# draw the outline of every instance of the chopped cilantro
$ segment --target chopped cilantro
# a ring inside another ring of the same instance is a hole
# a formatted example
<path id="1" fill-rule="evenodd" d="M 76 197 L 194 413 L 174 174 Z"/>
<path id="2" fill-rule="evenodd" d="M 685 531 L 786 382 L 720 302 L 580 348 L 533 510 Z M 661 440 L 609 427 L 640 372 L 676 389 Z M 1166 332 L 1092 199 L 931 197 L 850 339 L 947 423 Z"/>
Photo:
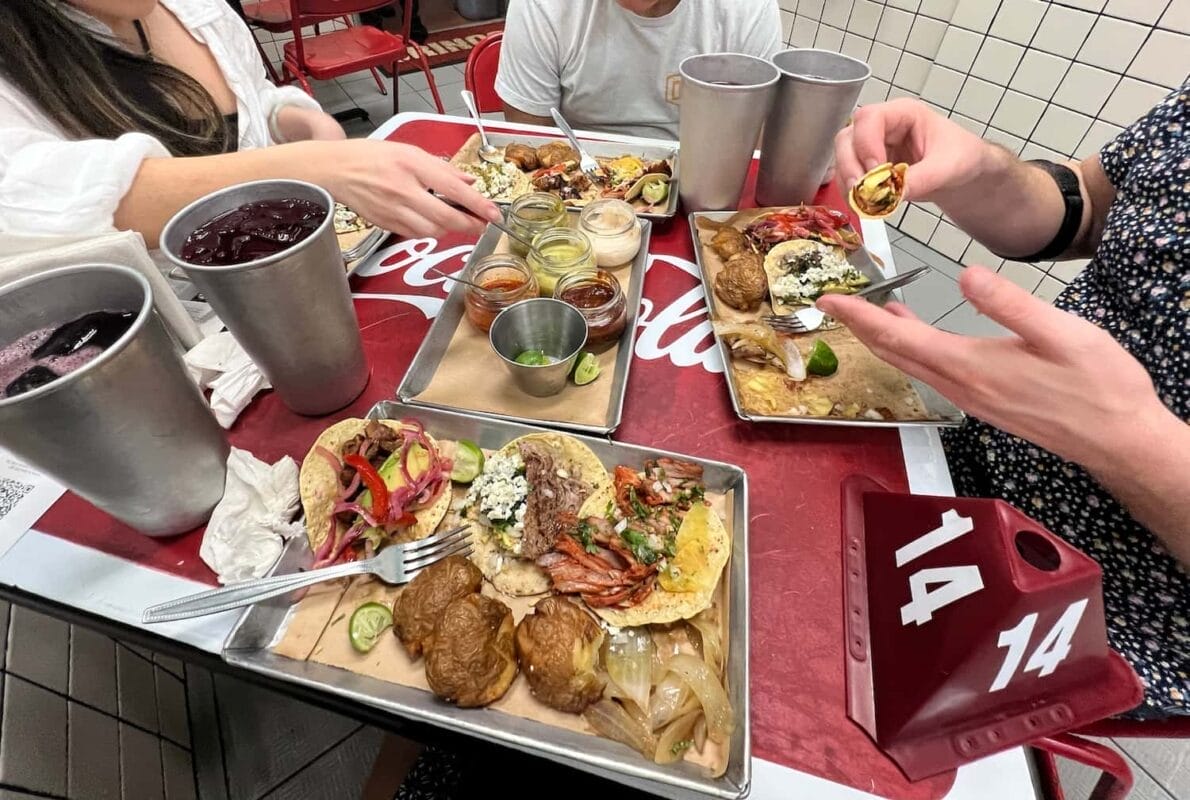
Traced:
<path id="1" fill-rule="evenodd" d="M 630 505 L 634 513 L 638 519 L 647 519 L 649 515 L 649 511 L 638 498 L 636 491 L 634 487 L 630 487 L 628 491 L 628 496 Z"/>
<path id="2" fill-rule="evenodd" d="M 580 521 L 574 532 L 574 536 L 582 545 L 585 551 L 589 553 L 597 553 L 599 548 L 594 539 L 592 526 L 585 520 Z"/>
<path id="3" fill-rule="evenodd" d="M 611 520 L 614 518 L 613 509 L 614 508 L 613 501 L 609 500 L 606 505 L 604 517 L 609 520 Z"/>
<path id="4" fill-rule="evenodd" d="M 660 554 L 649 546 L 646 534 L 627 527 L 620 535 L 622 539 L 629 547 L 637 561 L 647 565 L 653 564 L 660 558 Z"/>

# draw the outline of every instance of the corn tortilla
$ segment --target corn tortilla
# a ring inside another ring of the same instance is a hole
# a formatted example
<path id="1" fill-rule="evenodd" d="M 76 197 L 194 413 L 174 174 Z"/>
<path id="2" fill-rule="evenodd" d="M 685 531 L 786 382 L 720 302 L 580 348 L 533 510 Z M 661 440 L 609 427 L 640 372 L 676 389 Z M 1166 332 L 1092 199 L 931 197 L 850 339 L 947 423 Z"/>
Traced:
<path id="1" fill-rule="evenodd" d="M 337 501 L 340 488 L 338 477 L 327 460 L 315 451 L 319 445 L 340 458 L 343 445 L 362 431 L 370 420 L 351 418 L 332 425 L 319 436 L 303 461 L 299 476 L 299 489 L 307 526 L 307 534 L 312 551 L 316 552 L 327 536 L 334 506 Z M 432 505 L 413 514 L 418 520 L 402 537 L 406 542 L 425 538 L 435 531 L 445 516 L 451 504 L 451 493 L 448 486 Z M 382 424 L 396 431 L 404 430 L 399 422 L 392 420 L 379 420 Z M 341 521 L 335 524 L 340 535 L 348 526 Z M 436 450 L 440 450 L 436 441 L 427 434 L 427 438 Z"/>

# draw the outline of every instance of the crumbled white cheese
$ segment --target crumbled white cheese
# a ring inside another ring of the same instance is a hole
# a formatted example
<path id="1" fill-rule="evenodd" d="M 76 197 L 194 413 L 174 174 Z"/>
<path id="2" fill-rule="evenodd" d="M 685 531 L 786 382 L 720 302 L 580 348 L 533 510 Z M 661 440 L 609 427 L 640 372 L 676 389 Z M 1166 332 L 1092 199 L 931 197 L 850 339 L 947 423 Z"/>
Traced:
<path id="1" fill-rule="evenodd" d="M 514 181 L 520 174 L 516 166 L 509 162 L 502 162 L 498 164 L 493 164 L 489 162 L 483 162 L 473 165 L 462 165 L 461 170 L 476 177 L 476 181 L 472 185 L 474 189 L 484 196 L 490 198 L 496 198 L 508 191 L 514 185 Z"/>
<path id="2" fill-rule="evenodd" d="M 524 465 L 518 452 L 505 455 L 497 454 L 488 458 L 480 475 L 472 482 L 465 499 L 466 506 L 477 506 L 480 513 L 481 521 L 494 528 L 499 542 L 506 549 L 516 553 L 520 552 L 527 498 L 529 487 L 524 474 Z"/>
<path id="3" fill-rule="evenodd" d="M 811 267 L 799 272 L 790 272 L 772 281 L 771 290 L 774 295 L 787 303 L 810 303 L 821 295 L 823 286 L 830 284 L 841 284 L 856 280 L 863 276 L 857 271 L 836 248 L 824 246 L 817 251 L 821 254 L 821 266 Z M 792 268 L 793 261 L 788 268 Z"/>
<path id="4" fill-rule="evenodd" d="M 617 534 L 622 534 L 626 529 L 628 525 L 628 519 L 620 519 L 613 528 Z"/>

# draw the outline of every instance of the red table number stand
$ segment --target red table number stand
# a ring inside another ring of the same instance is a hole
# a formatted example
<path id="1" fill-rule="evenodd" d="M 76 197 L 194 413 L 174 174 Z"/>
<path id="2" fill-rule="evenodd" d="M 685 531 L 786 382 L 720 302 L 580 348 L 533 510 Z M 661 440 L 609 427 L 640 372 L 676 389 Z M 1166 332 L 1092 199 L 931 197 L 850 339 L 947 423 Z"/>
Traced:
<path id="1" fill-rule="evenodd" d="M 1099 565 L 1003 501 L 891 493 L 870 479 L 853 475 L 843 483 L 842 512 L 848 713 L 912 781 L 955 769 L 962 764 L 1133 708 L 1143 699 L 1139 677 L 1107 644 Z"/>

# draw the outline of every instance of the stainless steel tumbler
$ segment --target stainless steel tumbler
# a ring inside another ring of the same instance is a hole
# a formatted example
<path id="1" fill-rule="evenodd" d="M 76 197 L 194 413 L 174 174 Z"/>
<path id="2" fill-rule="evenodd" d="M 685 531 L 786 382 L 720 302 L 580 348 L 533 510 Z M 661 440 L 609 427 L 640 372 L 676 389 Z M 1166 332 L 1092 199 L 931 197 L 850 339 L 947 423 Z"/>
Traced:
<path id="1" fill-rule="evenodd" d="M 295 180 L 263 180 L 229 187 L 201 198 L 174 215 L 161 234 L 161 248 L 168 258 L 187 273 L 243 348 L 266 375 L 286 406 L 300 415 L 322 415 L 344 407 L 360 395 L 368 381 L 368 370 L 343 260 L 333 226 L 334 199 L 321 187 Z M 311 201 L 328 208 L 327 217 L 313 234 L 286 250 L 253 261 L 227 266 L 198 266 L 181 259 L 182 245 L 191 233 L 209 220 L 249 202 L 294 198 Z"/>
<path id="2" fill-rule="evenodd" d="M 738 204 L 760 133 L 774 96 L 779 73 L 773 65 L 759 58 L 732 52 L 689 56 L 678 65 L 681 76 L 679 134 L 681 172 L 680 195 L 687 211 L 735 209 Z"/>
<path id="3" fill-rule="evenodd" d="M 765 125 L 756 194 L 757 203 L 761 206 L 790 205 L 812 201 L 833 160 L 835 136 L 844 126 L 855 108 L 858 96 L 871 71 L 864 62 L 833 51 L 810 49 L 793 49 L 777 53 L 772 60 L 781 73 L 773 106 Z"/>
<path id="4" fill-rule="evenodd" d="M 206 522 L 223 493 L 229 448 L 223 432 L 185 368 L 175 346 L 153 310 L 150 284 L 137 270 L 120 266 L 96 264 L 57 268 L 0 287 L 0 344 L 8 344 L 40 328 L 60 325 L 94 311 L 136 311 L 136 318 L 128 331 L 93 360 L 53 382 L 11 398 L 0 397 L 0 444 L 108 513 L 152 537 L 186 532 Z"/>

